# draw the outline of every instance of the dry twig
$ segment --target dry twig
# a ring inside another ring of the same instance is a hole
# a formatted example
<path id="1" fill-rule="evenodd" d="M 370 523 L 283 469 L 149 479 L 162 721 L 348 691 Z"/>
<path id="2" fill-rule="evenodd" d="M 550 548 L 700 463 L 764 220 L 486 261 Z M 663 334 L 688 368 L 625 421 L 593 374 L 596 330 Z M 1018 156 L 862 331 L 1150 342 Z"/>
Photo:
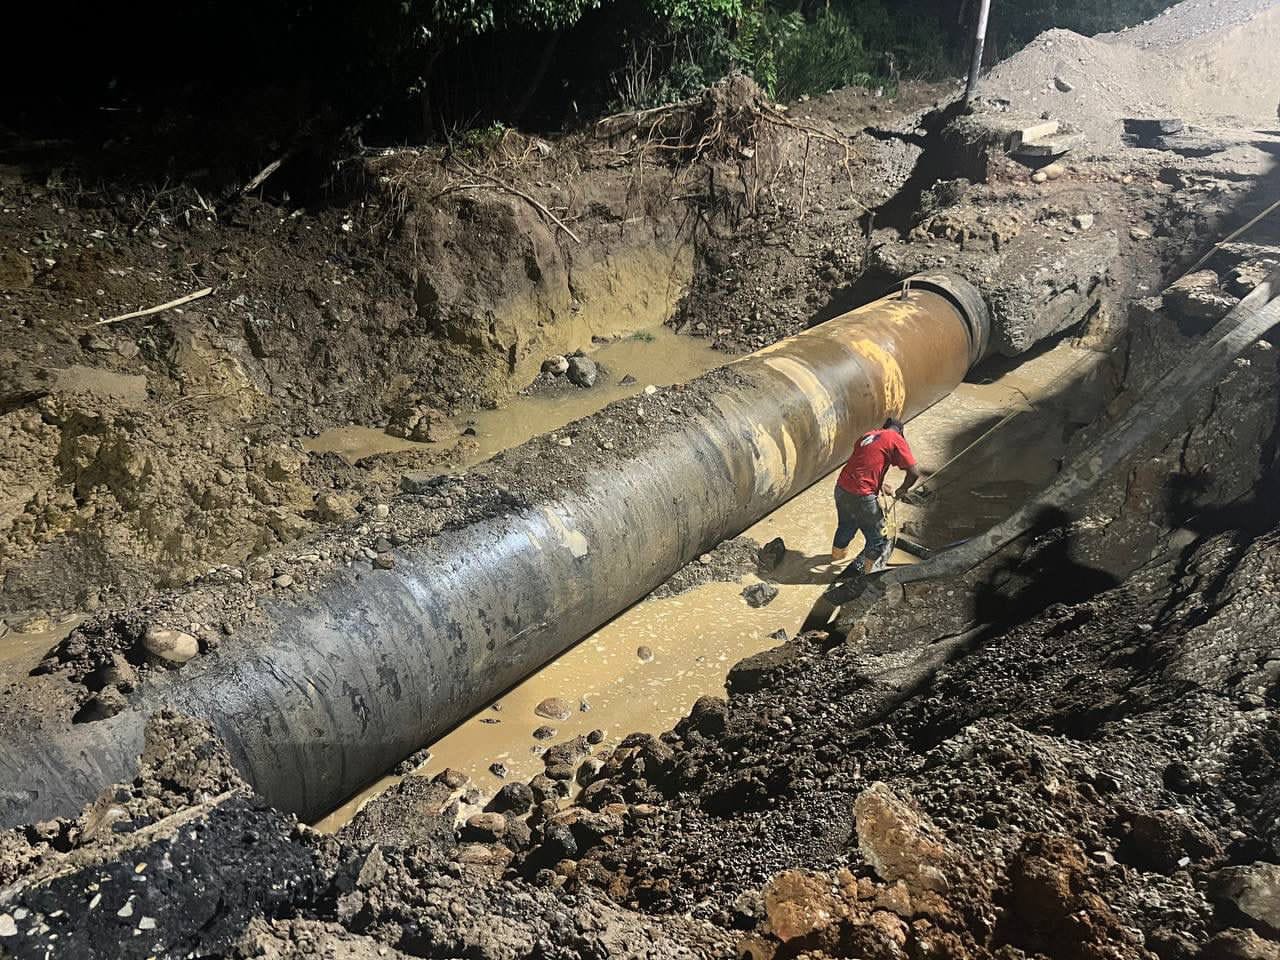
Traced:
<path id="1" fill-rule="evenodd" d="M 148 308 L 96 321 L 93 325 L 102 325 L 156 314 L 185 304 L 204 297 L 213 292 L 214 287 L 207 287 L 195 292 L 165 303 Z"/>
<path id="2" fill-rule="evenodd" d="M 251 179 L 240 191 L 241 196 L 247 195 L 260 186 L 282 166 L 285 161 L 293 154 L 290 150 L 270 163 Z"/>

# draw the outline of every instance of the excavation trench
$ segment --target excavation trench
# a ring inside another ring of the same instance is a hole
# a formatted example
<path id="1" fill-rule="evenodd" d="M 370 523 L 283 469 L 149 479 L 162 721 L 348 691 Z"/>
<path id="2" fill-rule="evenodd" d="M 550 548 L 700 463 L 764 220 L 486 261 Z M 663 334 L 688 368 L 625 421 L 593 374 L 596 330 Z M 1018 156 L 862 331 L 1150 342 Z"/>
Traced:
<path id="1" fill-rule="evenodd" d="M 395 568 L 371 576 L 340 567 L 301 600 L 263 603 L 266 626 L 251 648 L 223 647 L 146 686 L 119 715 L 58 730 L 17 731 L 0 752 L 0 777 L 11 786 L 3 816 L 11 824 L 73 812 L 109 782 L 125 779 L 140 748 L 144 717 L 166 705 L 210 721 L 253 786 L 272 803 L 306 818 L 318 817 L 638 600 L 709 548 L 742 531 L 832 471 L 859 434 L 891 414 L 912 418 L 949 394 L 983 355 L 987 338 L 986 310 L 976 290 L 954 277 L 920 277 L 905 296 L 894 294 L 743 359 L 702 383 L 702 401 L 671 428 L 632 449 L 608 470 L 593 471 L 574 489 L 397 549 Z"/>
<path id="2" fill-rule="evenodd" d="M 606 752 L 632 732 L 660 733 L 673 727 L 700 695 L 724 696 L 726 676 L 735 664 L 794 635 L 837 573 L 829 563 L 834 471 L 744 531 L 744 539 L 760 545 L 781 536 L 788 549 L 779 567 L 760 573 L 749 563 L 738 579 L 714 580 L 672 596 L 657 594 L 634 605 L 432 743 L 413 775 L 433 776 L 447 769 L 462 771 L 476 790 L 474 806 L 461 804 L 460 817 L 480 808 L 506 782 L 526 780 L 543 771 L 546 747 L 599 731 L 596 752 Z M 920 505 L 900 503 L 895 510 L 894 522 L 901 533 L 935 547 L 983 531 L 1008 516 L 1054 477 L 1075 425 L 1097 416 L 1110 397 L 1108 355 L 1062 340 L 1016 364 L 982 365 L 947 396 L 911 420 L 906 433 L 925 468 L 939 466 L 969 448 L 937 481 L 937 492 Z M 315 823 L 323 831 L 337 830 L 366 804 L 402 778 L 384 776 Z M 777 598 L 762 608 L 749 607 L 742 590 L 763 580 L 778 590 Z M 553 698 L 569 709 L 566 719 L 547 718 L 538 707 Z M 895 565 L 915 564 L 917 557 L 899 549 L 890 561 Z"/>

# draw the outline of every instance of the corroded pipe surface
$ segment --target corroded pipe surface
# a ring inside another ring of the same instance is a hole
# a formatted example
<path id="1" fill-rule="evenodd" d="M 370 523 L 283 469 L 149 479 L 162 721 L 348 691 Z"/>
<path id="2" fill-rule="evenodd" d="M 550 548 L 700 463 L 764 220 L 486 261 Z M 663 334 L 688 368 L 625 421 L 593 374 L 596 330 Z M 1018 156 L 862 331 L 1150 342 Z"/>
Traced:
<path id="1" fill-rule="evenodd" d="M 395 568 L 371 578 L 342 567 L 299 601 L 263 600 L 268 626 L 258 641 L 225 645 L 146 686 L 120 715 L 56 731 L 7 730 L 0 751 L 0 823 L 8 825 L 74 813 L 106 784 L 132 777 L 146 715 L 165 705 L 210 721 L 251 783 L 272 803 L 310 819 L 319 816 L 650 592 L 684 564 L 744 529 L 837 467 L 859 435 L 891 415 L 909 419 L 950 392 L 981 357 L 988 338 L 986 312 L 978 292 L 961 279 L 914 277 L 906 293 L 895 293 L 733 363 L 734 376 L 676 429 L 661 435 L 578 487 L 508 516 L 482 521 L 397 549 Z"/>

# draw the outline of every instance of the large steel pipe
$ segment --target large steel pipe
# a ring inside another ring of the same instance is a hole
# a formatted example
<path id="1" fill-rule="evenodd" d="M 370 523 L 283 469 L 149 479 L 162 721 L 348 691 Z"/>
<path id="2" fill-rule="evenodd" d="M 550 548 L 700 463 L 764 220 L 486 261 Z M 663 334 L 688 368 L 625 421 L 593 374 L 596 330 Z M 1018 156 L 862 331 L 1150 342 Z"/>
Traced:
<path id="1" fill-rule="evenodd" d="M 914 277 L 907 288 L 739 360 L 705 408 L 575 489 L 514 514 L 466 526 L 399 549 L 394 570 L 361 576 L 342 567 L 301 601 L 263 600 L 268 627 L 256 638 L 242 637 L 145 686 L 123 714 L 52 731 L 8 730 L 0 754 L 0 815 L 8 825 L 72 813 L 110 782 L 131 778 L 145 716 L 165 705 L 210 721 L 251 783 L 270 801 L 305 818 L 317 817 L 491 700 L 659 585 L 676 570 L 727 537 L 734 536 L 836 467 L 859 434 L 891 415 L 911 417 L 949 393 L 981 357 L 987 338 L 986 312 L 976 291 L 961 279 Z"/>

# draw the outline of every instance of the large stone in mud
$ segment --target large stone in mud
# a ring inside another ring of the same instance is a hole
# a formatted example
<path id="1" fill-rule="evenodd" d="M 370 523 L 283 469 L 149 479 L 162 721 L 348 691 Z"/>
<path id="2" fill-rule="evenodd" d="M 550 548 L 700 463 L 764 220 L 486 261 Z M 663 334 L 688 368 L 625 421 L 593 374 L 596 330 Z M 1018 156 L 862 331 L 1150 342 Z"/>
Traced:
<path id="1" fill-rule="evenodd" d="M 561 721 L 568 720 L 574 712 L 566 700 L 558 697 L 548 697 L 537 704 L 534 710 L 535 714 L 543 718 Z"/>
<path id="2" fill-rule="evenodd" d="M 743 694 L 755 692 L 764 688 L 773 674 L 783 669 L 797 658 L 797 650 L 792 644 L 783 644 L 747 658 L 738 663 L 730 670 L 726 680 L 727 689 L 733 694 Z"/>
<path id="3" fill-rule="evenodd" d="M 429 846 L 443 850 L 455 845 L 454 827 L 458 808 L 453 799 L 453 790 L 448 784 L 415 776 L 409 776 L 366 805 L 339 833 L 340 839 L 362 847 L 377 843 L 389 847 Z"/>
<path id="4" fill-rule="evenodd" d="M 1198 861 L 1218 853 L 1218 846 L 1212 835 L 1195 820 L 1170 811 L 1135 812 L 1130 821 L 1129 828 L 1118 852 L 1120 858 L 1146 868 L 1170 874 L 1188 861 Z"/>
<path id="5" fill-rule="evenodd" d="M 598 374 L 597 364 L 589 358 L 584 356 L 574 356 L 569 359 L 568 364 L 567 375 L 570 381 L 579 387 L 590 388 L 595 384 Z"/>
<path id="6" fill-rule="evenodd" d="M 766 606 L 778 596 L 778 588 L 768 583 L 761 582 L 750 585 L 742 590 L 742 595 L 747 604 L 754 609 Z"/>
<path id="7" fill-rule="evenodd" d="M 1218 903 L 1228 905 L 1252 921 L 1263 925 L 1276 933 L 1280 933 L 1280 865 L 1263 862 L 1256 862 L 1246 866 L 1228 867 L 1214 874 L 1209 893 Z"/>
<path id="8" fill-rule="evenodd" d="M 695 731 L 705 737 L 716 737 L 724 733 L 727 725 L 728 705 L 724 699 L 704 694 L 695 702 L 688 716 L 680 721 L 676 727 L 676 732 L 682 736 L 688 736 L 690 732 Z"/>
<path id="9" fill-rule="evenodd" d="M 762 573 L 769 573 L 778 567 L 785 558 L 787 549 L 783 537 L 776 537 L 760 547 L 757 556 L 757 568 Z"/>
<path id="10" fill-rule="evenodd" d="M 1218 275 L 1212 270 L 1200 270 L 1181 277 L 1162 293 L 1163 304 L 1181 323 L 1185 332 L 1197 332 L 1206 330 L 1220 319 L 1239 302 L 1239 298 L 1220 288 Z"/>
<path id="11" fill-rule="evenodd" d="M 927 817 L 910 806 L 883 782 L 877 782 L 862 792 L 853 805 L 859 849 L 881 879 L 890 883 L 903 881 L 912 892 L 925 891 L 945 893 L 949 886 L 945 871 L 950 858 L 937 829 Z"/>
<path id="12" fill-rule="evenodd" d="M 534 802 L 534 794 L 530 785 L 520 782 L 505 784 L 488 804 L 486 810 L 497 813 L 522 815 L 528 812 Z"/>
<path id="13" fill-rule="evenodd" d="M 1280 960 L 1280 943 L 1260 937 L 1253 930 L 1237 929 L 1228 929 L 1220 932 L 1210 939 L 1201 949 L 1198 955 L 1198 960 Z"/>
<path id="14" fill-rule="evenodd" d="M 182 665 L 199 654 L 199 641 L 190 634 L 180 631 L 152 625 L 146 631 L 143 638 L 143 645 L 147 652 L 155 658 L 169 665 Z"/>
<path id="15" fill-rule="evenodd" d="M 839 921 L 846 913 L 844 903 L 834 890 L 830 877 L 799 870 L 787 870 L 774 877 L 763 891 L 764 908 L 769 932 L 783 942 L 810 935 Z"/>
<path id="16" fill-rule="evenodd" d="M 1024 352 L 1043 339 L 1071 327 L 1087 317 L 1104 296 L 1106 279 L 1119 255 L 1119 239 L 1113 231 L 1075 234 L 1066 252 L 1055 236 L 1046 236 L 1016 247 L 1005 258 L 992 283 L 980 285 L 988 295 L 992 323 L 991 342 L 993 348 L 1006 356 L 1015 356 Z"/>

